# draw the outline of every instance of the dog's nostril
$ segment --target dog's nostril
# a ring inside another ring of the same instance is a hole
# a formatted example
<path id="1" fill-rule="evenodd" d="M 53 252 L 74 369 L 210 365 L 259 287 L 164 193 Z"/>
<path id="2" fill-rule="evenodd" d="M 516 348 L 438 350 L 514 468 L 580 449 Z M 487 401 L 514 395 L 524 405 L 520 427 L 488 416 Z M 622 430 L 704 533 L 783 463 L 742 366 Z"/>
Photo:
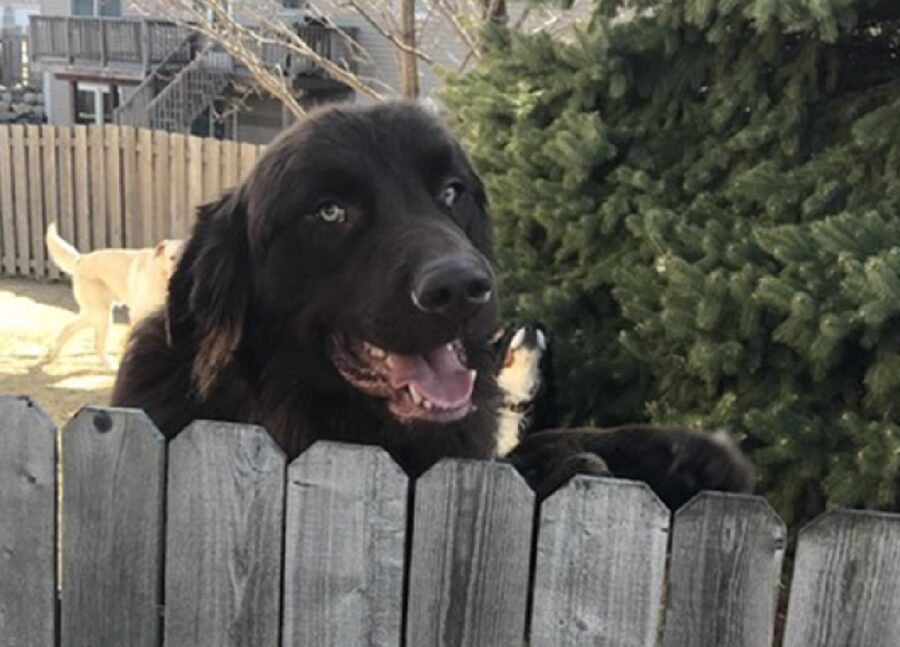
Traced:
<path id="1" fill-rule="evenodd" d="M 467 292 L 467 296 L 469 300 L 475 303 L 485 303 L 490 299 L 492 288 L 490 281 L 485 278 L 480 278 L 471 281 L 468 286 Z"/>

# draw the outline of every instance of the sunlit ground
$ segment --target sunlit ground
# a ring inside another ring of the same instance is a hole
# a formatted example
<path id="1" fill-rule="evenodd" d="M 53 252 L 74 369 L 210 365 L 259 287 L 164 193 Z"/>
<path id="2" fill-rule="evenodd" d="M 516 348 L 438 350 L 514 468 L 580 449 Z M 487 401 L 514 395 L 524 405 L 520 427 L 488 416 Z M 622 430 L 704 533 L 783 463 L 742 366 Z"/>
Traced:
<path id="1" fill-rule="evenodd" d="M 31 396 L 58 425 L 62 425 L 84 404 L 107 405 L 114 377 L 102 364 L 93 351 L 93 332 L 89 329 L 77 333 L 54 362 L 44 365 L 40 360 L 59 332 L 75 316 L 76 308 L 68 283 L 51 283 L 14 279 L 0 279 L 0 394 L 22 394 Z M 118 360 L 128 331 L 123 313 L 117 313 L 117 323 L 111 327 L 107 343 L 107 351 L 111 358 Z"/>

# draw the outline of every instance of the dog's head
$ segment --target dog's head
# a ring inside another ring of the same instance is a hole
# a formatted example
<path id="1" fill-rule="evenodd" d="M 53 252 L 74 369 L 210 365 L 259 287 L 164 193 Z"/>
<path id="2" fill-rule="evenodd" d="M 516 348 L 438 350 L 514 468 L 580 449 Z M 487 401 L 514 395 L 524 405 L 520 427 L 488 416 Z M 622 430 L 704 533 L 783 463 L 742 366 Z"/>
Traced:
<path id="1" fill-rule="evenodd" d="M 530 403 L 544 386 L 543 381 L 550 368 L 550 346 L 547 331 L 541 323 L 535 322 L 510 328 L 495 341 L 495 353 L 498 361 L 497 374 L 497 381 L 507 401 L 515 405 L 522 405 Z"/>
<path id="2" fill-rule="evenodd" d="M 272 143 L 243 184 L 216 203 L 201 208 L 198 222 L 171 283 L 168 308 L 170 343 L 194 348 L 193 379 L 201 395 L 207 394 L 236 356 L 266 354 L 266 343 L 273 351 L 299 347 L 325 358 L 340 385 L 380 401 L 394 418 L 404 421 L 448 422 L 464 418 L 472 409 L 472 394 L 476 379 L 470 355 L 486 347 L 497 317 L 496 283 L 491 264 L 491 234 L 483 188 L 458 143 L 430 113 L 410 103 L 389 103 L 366 108 L 340 106 L 313 114 Z M 251 337 L 260 344 L 242 353 Z"/>
<path id="3" fill-rule="evenodd" d="M 153 259 L 167 280 L 173 275 L 184 246 L 184 240 L 165 239 L 156 244 L 153 250 Z"/>

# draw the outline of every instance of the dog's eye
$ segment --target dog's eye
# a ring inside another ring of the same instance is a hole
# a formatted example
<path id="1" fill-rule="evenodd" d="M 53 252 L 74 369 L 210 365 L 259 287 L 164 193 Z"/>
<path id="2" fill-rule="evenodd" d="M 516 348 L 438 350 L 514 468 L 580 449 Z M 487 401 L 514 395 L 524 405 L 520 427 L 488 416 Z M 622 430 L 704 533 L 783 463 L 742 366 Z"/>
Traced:
<path id="1" fill-rule="evenodd" d="M 335 202 L 328 202 L 322 204 L 317 210 L 315 215 L 324 222 L 329 223 L 343 223 L 346 219 L 346 212 L 344 208 Z"/>
<path id="2" fill-rule="evenodd" d="M 464 191 L 464 187 L 461 182 L 455 180 L 447 183 L 440 193 L 439 198 L 441 203 L 448 207 L 452 207 Z"/>

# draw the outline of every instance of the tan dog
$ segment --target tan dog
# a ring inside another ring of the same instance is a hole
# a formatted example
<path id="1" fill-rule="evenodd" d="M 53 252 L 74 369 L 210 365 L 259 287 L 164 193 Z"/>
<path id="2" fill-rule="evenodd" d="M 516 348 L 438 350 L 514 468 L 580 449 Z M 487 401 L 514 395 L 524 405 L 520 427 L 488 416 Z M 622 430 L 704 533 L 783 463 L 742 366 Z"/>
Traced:
<path id="1" fill-rule="evenodd" d="M 164 240 L 153 248 L 133 249 L 104 249 L 82 255 L 58 234 L 55 223 L 51 223 L 47 230 L 46 239 L 50 257 L 60 270 L 72 276 L 74 297 L 79 307 L 78 317 L 63 328 L 43 360 L 52 362 L 75 332 L 93 326 L 95 351 L 109 370 L 114 370 L 113 364 L 106 354 L 106 340 L 114 304 L 127 305 L 132 326 L 165 303 L 169 279 L 175 269 L 183 242 L 179 240 Z"/>

